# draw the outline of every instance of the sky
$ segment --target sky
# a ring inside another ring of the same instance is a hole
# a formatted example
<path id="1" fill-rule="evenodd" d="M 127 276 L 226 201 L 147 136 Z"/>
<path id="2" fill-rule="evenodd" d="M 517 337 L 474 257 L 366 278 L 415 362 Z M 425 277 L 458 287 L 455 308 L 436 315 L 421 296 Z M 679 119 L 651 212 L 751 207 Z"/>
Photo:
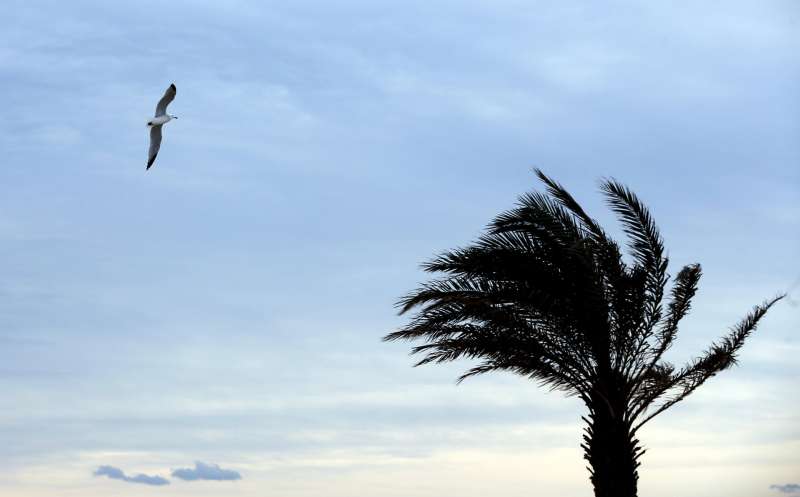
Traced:
<path id="1" fill-rule="evenodd" d="M 418 265 L 443 250 L 467 244 L 520 194 L 538 187 L 531 169 L 538 167 L 560 182 L 613 233 L 620 233 L 598 190 L 598 181 L 611 176 L 630 186 L 648 204 L 665 237 L 674 274 L 683 263 L 700 262 L 705 270 L 700 291 L 669 359 L 679 363 L 698 355 L 762 300 L 788 290 L 790 296 L 770 311 L 741 353 L 739 366 L 722 374 L 642 429 L 641 495 L 716 497 L 800 496 L 800 340 L 800 4 L 794 1 L 656 2 L 421 1 L 119 2 L 5 0 L 0 25 L 0 151 L 0 484 L 0 497 L 143 496 L 378 497 L 592 495 L 580 448 L 582 404 L 505 373 L 454 383 L 469 362 L 414 369 L 408 343 L 383 343 L 380 338 L 405 323 L 393 304 L 425 278 Z M 145 173 L 148 133 L 145 124 L 169 83 L 178 88 L 155 167 Z"/>

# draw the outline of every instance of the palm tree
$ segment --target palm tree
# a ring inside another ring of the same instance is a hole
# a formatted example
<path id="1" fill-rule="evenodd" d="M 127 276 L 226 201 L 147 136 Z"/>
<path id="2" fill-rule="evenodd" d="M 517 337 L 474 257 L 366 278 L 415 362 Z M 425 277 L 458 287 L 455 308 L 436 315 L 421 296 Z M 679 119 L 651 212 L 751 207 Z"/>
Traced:
<path id="1" fill-rule="evenodd" d="M 445 252 L 422 266 L 426 271 L 443 274 L 399 300 L 400 314 L 416 309 L 417 313 L 404 328 L 388 335 L 383 340 L 423 340 L 412 352 L 423 356 L 417 365 L 450 362 L 464 357 L 480 361 L 457 380 L 492 371 L 508 371 L 531 378 L 542 385 L 581 398 L 588 408 L 582 445 L 596 497 L 633 497 L 637 495 L 638 468 L 644 452 L 636 435 L 644 424 L 691 394 L 709 378 L 736 363 L 736 354 L 766 312 L 782 295 L 757 306 L 725 336 L 701 356 L 678 368 L 662 358 L 676 338 L 679 322 L 687 313 L 702 273 L 697 263 L 681 268 L 671 285 L 669 303 L 662 303 L 669 279 L 663 241 L 649 211 L 629 189 L 614 180 L 602 182 L 601 189 L 627 235 L 630 260 L 626 262 L 619 247 L 561 185 L 536 169 L 537 176 L 546 186 L 547 194 L 535 192 L 522 195 L 516 208 L 498 215 L 477 242 L 465 248 Z"/>

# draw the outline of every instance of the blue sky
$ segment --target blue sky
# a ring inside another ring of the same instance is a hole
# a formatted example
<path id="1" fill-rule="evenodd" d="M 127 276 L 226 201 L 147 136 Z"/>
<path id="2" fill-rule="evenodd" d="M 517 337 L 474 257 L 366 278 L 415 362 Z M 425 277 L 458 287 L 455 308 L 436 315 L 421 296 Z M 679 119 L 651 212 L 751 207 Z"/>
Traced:
<path id="1" fill-rule="evenodd" d="M 494 375 L 455 386 L 454 379 L 466 364 L 412 370 L 407 344 L 381 344 L 380 337 L 403 323 L 392 303 L 424 278 L 417 266 L 433 254 L 473 240 L 490 219 L 536 185 L 531 170 L 536 165 L 566 185 L 594 216 L 616 230 L 597 190 L 597 180 L 610 175 L 630 185 L 648 204 L 664 232 L 673 266 L 700 261 L 705 273 L 696 305 L 670 358 L 678 362 L 700 352 L 757 303 L 797 283 L 800 242 L 800 8 L 796 2 L 610 2 L 454 1 L 138 2 L 125 4 L 7 0 L 0 24 L 0 92 L 5 95 L 0 141 L 0 382 L 4 394 L 0 403 L 0 495 L 24 497 L 121 495 L 363 496 L 504 495 L 588 496 L 591 492 L 579 447 L 581 405 L 513 376 Z M 693 397 L 661 416 L 641 436 L 649 449 L 642 471 L 643 496 L 748 497 L 778 493 L 769 486 L 800 481 L 800 405 L 795 394 L 799 373 L 800 288 L 794 287 L 792 300 L 774 308 L 741 354 L 741 366 L 714 379 Z M 177 481 L 156 488 L 92 475 L 101 465 L 164 478 L 199 461 L 241 472 L 241 481 Z M 179 88 L 157 163 L 146 174 L 147 120 L 164 89 L 173 81 Z"/>

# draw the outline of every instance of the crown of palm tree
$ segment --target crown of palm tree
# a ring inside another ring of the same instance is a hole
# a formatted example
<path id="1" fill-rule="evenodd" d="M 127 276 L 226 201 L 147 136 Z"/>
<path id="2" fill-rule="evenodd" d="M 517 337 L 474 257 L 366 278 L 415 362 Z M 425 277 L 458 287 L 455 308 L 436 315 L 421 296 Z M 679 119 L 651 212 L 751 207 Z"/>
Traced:
<path id="1" fill-rule="evenodd" d="M 383 338 L 387 340 L 422 340 L 412 351 L 423 356 L 417 365 L 468 358 L 480 360 L 458 380 L 495 370 L 509 371 L 538 380 L 541 384 L 582 398 L 593 409 L 600 397 L 614 417 L 627 421 L 632 433 L 655 416 L 685 398 L 712 376 L 736 363 L 736 354 L 766 312 L 782 295 L 757 306 L 723 338 L 710 346 L 703 355 L 678 368 L 662 359 L 676 337 L 680 320 L 688 313 L 702 270 L 697 263 L 682 268 L 674 278 L 667 305 L 663 304 L 669 278 L 663 240 L 648 210 L 628 188 L 613 180 L 603 181 L 601 188 L 611 209 L 616 213 L 627 236 L 630 262 L 626 263 L 619 247 L 562 186 L 537 169 L 536 174 L 546 186 L 546 194 L 537 192 L 522 195 L 516 208 L 498 215 L 475 244 L 444 253 L 422 266 L 427 272 L 443 274 L 404 297 L 399 303 L 401 313 L 418 310 L 407 326 Z"/>

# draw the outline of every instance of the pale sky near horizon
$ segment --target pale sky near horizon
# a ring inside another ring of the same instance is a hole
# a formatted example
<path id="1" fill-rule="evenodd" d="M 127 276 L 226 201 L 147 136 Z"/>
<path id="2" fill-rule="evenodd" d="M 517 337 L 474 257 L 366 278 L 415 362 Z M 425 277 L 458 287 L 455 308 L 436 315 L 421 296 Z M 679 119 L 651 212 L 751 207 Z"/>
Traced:
<path id="1" fill-rule="evenodd" d="M 666 240 L 673 269 L 697 261 L 705 268 L 696 303 L 669 358 L 680 363 L 700 353 L 759 302 L 794 286 L 789 299 L 773 308 L 746 345 L 737 367 L 720 375 L 642 430 L 641 496 L 760 497 L 787 495 L 769 486 L 800 483 L 800 340 L 800 4 L 794 1 L 725 2 L 343 1 L 116 2 L 5 0 L 0 19 L 0 91 L 5 98 L 0 134 L 0 382 L 0 497 L 201 496 L 282 497 L 591 496 L 580 448 L 582 405 L 512 375 L 493 375 L 454 385 L 467 363 L 414 369 L 408 344 L 379 341 L 408 318 L 397 316 L 393 303 L 425 278 L 418 265 L 440 251 L 470 242 L 494 215 L 514 204 L 517 195 L 538 187 L 531 169 L 537 166 L 564 184 L 593 215 L 618 232 L 597 188 L 599 178 L 614 177 L 629 185 L 650 206 Z M 158 161 L 146 173 L 147 121 L 167 85 L 178 88 Z M 186 481 L 169 475 L 200 461 L 241 473 L 237 481 Z M 101 465 L 172 480 L 161 487 L 92 475 Z"/>

